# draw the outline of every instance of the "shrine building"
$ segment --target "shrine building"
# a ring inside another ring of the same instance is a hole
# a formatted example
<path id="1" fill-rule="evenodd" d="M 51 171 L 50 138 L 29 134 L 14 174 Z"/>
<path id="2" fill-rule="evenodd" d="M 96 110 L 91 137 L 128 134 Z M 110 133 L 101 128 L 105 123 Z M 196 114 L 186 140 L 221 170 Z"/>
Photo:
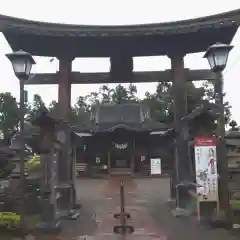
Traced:
<path id="1" fill-rule="evenodd" d="M 161 136 L 167 131 L 169 127 L 162 123 L 154 121 L 150 116 L 150 112 L 147 106 L 140 104 L 117 104 L 115 105 L 98 105 L 92 108 L 91 117 L 91 124 L 82 126 L 75 126 L 72 130 L 82 139 L 82 143 L 77 148 L 76 156 L 77 168 L 80 172 L 80 174 L 94 175 L 105 174 L 115 174 L 150 175 L 150 158 L 159 158 L 163 159 L 164 172 L 168 170 L 168 163 L 163 150 L 167 143 Z"/>

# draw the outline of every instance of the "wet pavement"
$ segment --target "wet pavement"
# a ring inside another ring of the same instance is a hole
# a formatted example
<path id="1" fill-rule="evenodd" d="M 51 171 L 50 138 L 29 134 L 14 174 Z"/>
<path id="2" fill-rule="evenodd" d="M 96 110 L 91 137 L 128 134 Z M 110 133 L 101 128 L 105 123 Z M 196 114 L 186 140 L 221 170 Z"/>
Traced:
<path id="1" fill-rule="evenodd" d="M 227 240 L 239 239 L 239 237 L 231 236 L 228 231 L 221 229 L 204 229 L 199 226 L 197 220 L 193 217 L 181 219 L 173 217 L 169 209 L 167 202 L 169 195 L 169 180 L 164 178 L 142 179 L 132 179 L 128 177 L 123 178 L 115 177 L 107 180 L 99 179 L 83 179 L 77 180 L 77 196 L 82 206 L 80 219 L 64 222 L 65 228 L 58 238 L 54 237 L 46 237 L 28 238 L 31 239 L 47 239 L 51 240 L 62 239 L 70 240 L 79 239 L 96 239 L 101 240 L 120 239 L 142 239 L 146 240 L 150 239 L 173 240 L 196 240 L 200 239 L 209 240 Z M 114 214 L 120 212 L 120 200 L 119 187 L 122 179 L 125 183 L 125 197 L 126 210 L 132 217 L 127 220 L 127 224 L 133 226 L 135 230 L 133 234 L 129 234 L 126 238 L 120 236 L 113 233 L 113 227 L 121 222 L 114 218 Z"/>

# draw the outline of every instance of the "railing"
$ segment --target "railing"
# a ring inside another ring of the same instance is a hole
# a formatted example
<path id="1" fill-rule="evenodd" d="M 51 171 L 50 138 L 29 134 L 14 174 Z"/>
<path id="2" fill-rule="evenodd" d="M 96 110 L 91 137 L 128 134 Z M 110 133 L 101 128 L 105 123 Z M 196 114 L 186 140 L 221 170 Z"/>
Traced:
<path id="1" fill-rule="evenodd" d="M 76 172 L 77 174 L 83 172 L 85 172 L 87 167 L 87 163 L 76 163 Z"/>
<path id="2" fill-rule="evenodd" d="M 127 219 L 129 219 L 131 217 L 129 213 L 125 212 L 125 198 L 124 187 L 124 183 L 125 182 L 121 181 L 120 188 L 120 213 L 118 213 L 114 214 L 114 218 L 119 219 L 120 221 L 120 225 L 118 225 L 114 226 L 113 231 L 115 234 L 119 234 L 123 236 L 127 235 L 125 234 L 130 234 L 134 232 L 134 227 L 130 225 L 127 225 Z"/>

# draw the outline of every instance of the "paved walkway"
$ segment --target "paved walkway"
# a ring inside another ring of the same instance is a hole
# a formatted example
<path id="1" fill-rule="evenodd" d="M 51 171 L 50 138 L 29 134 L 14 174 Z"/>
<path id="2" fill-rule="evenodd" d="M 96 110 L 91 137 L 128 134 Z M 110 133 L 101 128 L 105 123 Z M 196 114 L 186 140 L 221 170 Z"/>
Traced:
<path id="1" fill-rule="evenodd" d="M 153 218 L 147 208 L 143 203 L 147 200 L 143 198 L 139 198 L 138 189 L 138 183 L 134 180 L 126 177 L 122 179 L 120 178 L 111 179 L 106 186 L 105 190 L 107 199 L 102 207 L 98 208 L 96 214 L 96 219 L 98 223 L 98 228 L 95 234 L 96 239 L 116 239 L 117 236 L 113 233 L 113 229 L 115 225 L 119 225 L 120 221 L 114 218 L 114 213 L 120 212 L 120 198 L 119 189 L 121 180 L 125 181 L 124 182 L 125 190 L 125 196 L 126 212 L 130 214 L 131 218 L 127 220 L 127 225 L 133 226 L 135 230 L 133 234 L 127 236 L 125 239 L 159 239 L 166 240 L 166 235 L 161 227 L 157 226 Z"/>
<path id="2" fill-rule="evenodd" d="M 78 197 L 83 205 L 82 214 L 79 222 L 72 223 L 70 228 L 64 232 L 65 239 L 71 239 L 70 236 L 79 236 L 78 239 L 83 239 L 83 235 L 87 235 L 89 239 L 107 240 L 114 239 L 122 239 L 117 235 L 113 234 L 113 226 L 119 224 L 119 220 L 115 219 L 113 215 L 121 210 L 119 208 L 120 205 L 119 188 L 121 180 L 125 181 L 126 211 L 131 214 L 131 219 L 126 222 L 135 228 L 135 232 L 131 235 L 128 235 L 125 239 L 140 239 L 149 240 L 147 239 L 188 240 L 230 240 L 237 239 L 226 231 L 222 229 L 207 230 L 200 227 L 194 218 L 190 218 L 180 219 L 173 217 L 169 210 L 167 202 L 169 195 L 169 179 L 131 179 L 127 177 L 123 178 L 116 177 L 109 180 L 79 180 L 78 185 Z"/>
<path id="3" fill-rule="evenodd" d="M 145 195 L 147 200 L 144 204 L 153 218 L 156 224 L 161 227 L 164 231 L 168 240 L 227 240 L 231 240 L 240 239 L 240 236 L 231 236 L 230 232 L 223 229 L 205 229 L 200 226 L 197 221 L 195 217 L 179 218 L 173 217 L 166 202 L 169 195 L 169 190 L 168 186 L 169 181 L 166 179 L 149 179 L 142 181 L 138 181 L 139 190 L 138 190 L 140 197 Z M 151 186 L 150 188 L 146 186 Z"/>
<path id="4" fill-rule="evenodd" d="M 131 219 L 126 222 L 135 228 L 135 232 L 124 239 L 140 239 L 148 240 L 152 239 L 173 240 L 234 240 L 239 238 L 230 235 L 230 233 L 222 229 L 216 230 L 210 230 L 202 229 L 194 218 L 179 219 L 172 216 L 166 203 L 169 196 L 169 179 L 131 179 L 127 177 L 123 179 L 115 178 L 108 180 L 77 180 L 78 187 L 77 192 L 78 198 L 83 206 L 80 219 L 76 221 L 64 221 L 65 227 L 60 239 L 72 240 L 77 239 L 109 240 L 114 239 L 123 239 L 120 236 L 113 233 L 113 226 L 119 224 L 119 220 L 115 219 L 113 215 L 119 212 L 120 201 L 119 192 L 120 181 L 124 180 L 125 184 L 126 202 L 126 212 L 130 213 Z M 58 238 L 44 238 L 45 239 L 55 240 Z"/>

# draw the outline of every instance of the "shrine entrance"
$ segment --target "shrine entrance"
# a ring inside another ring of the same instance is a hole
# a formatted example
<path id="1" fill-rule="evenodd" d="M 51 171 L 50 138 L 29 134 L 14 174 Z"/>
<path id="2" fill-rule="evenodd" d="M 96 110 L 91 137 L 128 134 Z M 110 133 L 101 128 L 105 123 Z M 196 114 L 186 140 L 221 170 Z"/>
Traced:
<path id="1" fill-rule="evenodd" d="M 131 158 L 129 155 L 128 151 L 125 149 L 112 149 L 111 153 L 110 154 L 110 165 L 111 173 L 118 172 L 131 172 Z"/>
<path id="2" fill-rule="evenodd" d="M 129 132 L 124 129 L 116 129 L 116 130 L 113 134 L 111 144 L 110 153 L 109 155 L 110 159 L 109 164 L 110 174 L 116 174 L 114 173 L 121 174 L 130 174 L 132 173 L 131 164 L 131 157 L 133 150 L 133 144 L 131 144 L 132 140 L 130 136 Z"/>
<path id="3" fill-rule="evenodd" d="M 188 81 L 208 80 L 216 82 L 220 77 L 208 69 L 189 69 L 184 66 L 184 57 L 188 54 L 203 52 L 216 42 L 221 42 L 225 44 L 230 44 L 239 26 L 240 10 L 204 17 L 181 21 L 153 24 L 121 26 L 90 26 L 58 24 L 31 21 L 0 15 L 0 30 L 13 50 L 22 49 L 36 56 L 56 57 L 59 61 L 59 70 L 55 73 L 49 73 L 33 74 L 26 84 L 58 84 L 58 96 L 59 116 L 66 122 L 70 121 L 71 98 L 71 84 L 131 83 L 152 82 L 172 82 L 172 101 L 174 112 L 174 119 L 170 129 L 177 137 L 173 144 L 174 150 L 171 178 L 171 197 L 176 203 L 176 209 L 184 209 L 187 205 L 186 199 L 188 195 L 188 191 L 182 191 L 179 186 L 183 186 L 192 181 L 190 169 L 190 160 L 188 154 L 188 132 L 183 127 L 183 119 L 188 120 L 193 114 L 188 112 L 186 95 L 187 91 L 186 85 Z M 66 143 L 63 147 L 63 156 L 58 159 L 58 168 L 65 174 L 57 174 L 58 186 L 64 200 L 64 208 L 69 210 L 74 207 L 71 200 L 75 198 L 75 176 L 72 170 L 72 160 L 69 153 L 71 148 L 70 127 L 67 123 L 63 131 Z M 110 57 L 110 72 L 92 73 L 72 72 L 72 63 L 75 58 L 88 58 Z M 149 56 L 165 56 L 169 58 L 172 67 L 163 71 L 133 71 L 133 57 L 147 57 Z M 120 168 L 129 167 L 129 159 L 135 155 L 128 151 L 128 159 L 118 154 L 108 157 L 108 165 Z M 139 128 L 148 130 L 151 121 L 143 122 L 146 115 L 139 112 L 140 119 L 137 124 Z M 135 148 L 134 142 L 130 134 L 129 143 L 129 150 Z M 96 130 L 100 129 L 99 115 L 96 120 Z M 228 198 L 224 197 L 223 206 L 228 204 Z M 125 142 L 112 140 L 119 145 Z M 118 124 L 121 125 L 123 119 L 119 119 Z M 132 124 L 131 117 L 126 120 Z M 228 187 L 223 184 L 223 190 Z M 133 164 L 130 169 L 135 169 Z M 219 102 L 222 97 L 218 96 Z"/>

